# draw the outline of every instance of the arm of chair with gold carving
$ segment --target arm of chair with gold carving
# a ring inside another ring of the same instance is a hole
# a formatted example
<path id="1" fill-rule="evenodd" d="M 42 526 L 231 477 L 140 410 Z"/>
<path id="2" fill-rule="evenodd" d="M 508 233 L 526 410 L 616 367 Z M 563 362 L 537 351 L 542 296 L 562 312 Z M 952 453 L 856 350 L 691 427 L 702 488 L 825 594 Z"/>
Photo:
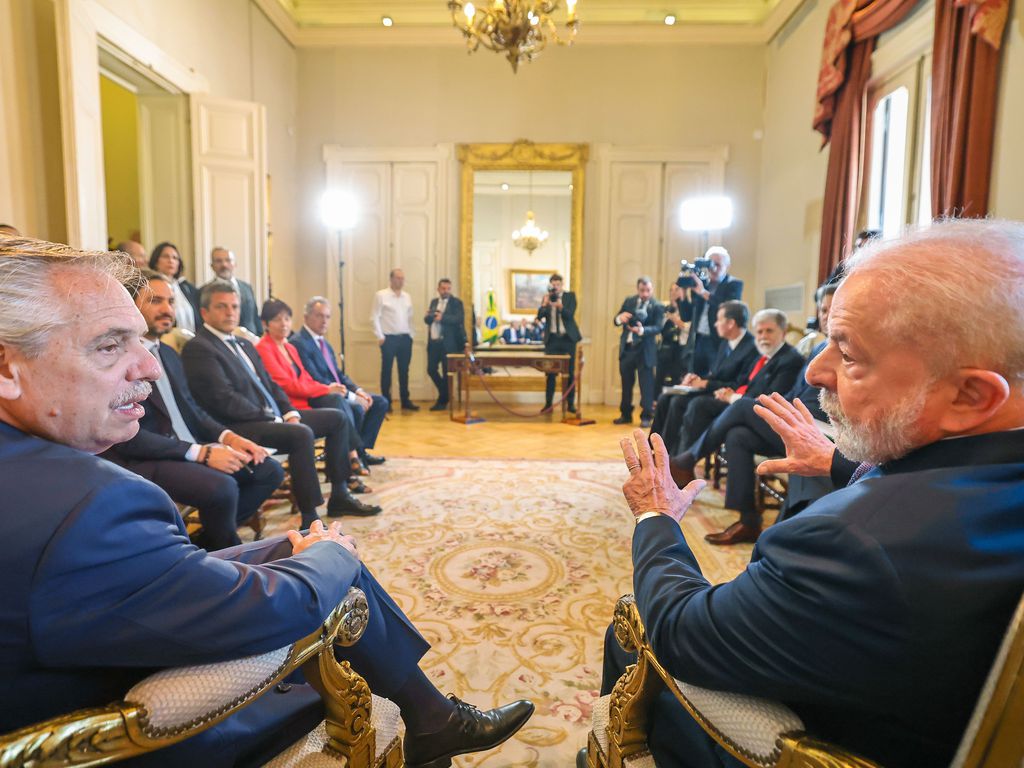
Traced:
<path id="1" fill-rule="evenodd" d="M 103 707 L 77 711 L 0 736 L 0 768 L 101 765 L 160 749 L 189 738 L 218 723 L 266 693 L 300 667 L 307 679 L 325 700 L 326 723 L 281 755 L 303 748 L 327 751 L 337 758 L 339 767 L 367 768 L 383 763 L 391 767 L 400 763 L 400 752 L 397 748 L 397 707 L 386 700 L 371 696 L 367 685 L 346 662 L 338 662 L 333 651 L 334 645 L 353 645 L 361 636 L 368 622 L 368 607 L 364 593 L 354 587 L 314 633 L 286 648 L 232 661 L 167 669 L 149 676 L 131 688 L 122 701 Z M 385 738 L 378 739 L 377 727 L 381 714 L 389 714 L 394 723 L 380 724 Z M 325 734 L 317 743 L 317 730 Z M 382 750 L 375 747 L 382 740 Z"/>
<path id="2" fill-rule="evenodd" d="M 657 660 L 649 643 L 633 596 L 627 594 L 617 602 L 614 617 L 615 637 L 624 650 L 637 653 L 637 664 L 630 666 L 616 684 L 610 696 L 602 698 L 594 710 L 594 726 L 588 739 L 587 764 L 588 768 L 641 768 L 654 765 L 646 746 L 648 713 L 655 697 L 665 686 L 710 737 L 749 768 L 878 768 L 875 763 L 808 736 L 799 717 L 782 704 L 750 696 L 706 689 L 674 679 Z"/>

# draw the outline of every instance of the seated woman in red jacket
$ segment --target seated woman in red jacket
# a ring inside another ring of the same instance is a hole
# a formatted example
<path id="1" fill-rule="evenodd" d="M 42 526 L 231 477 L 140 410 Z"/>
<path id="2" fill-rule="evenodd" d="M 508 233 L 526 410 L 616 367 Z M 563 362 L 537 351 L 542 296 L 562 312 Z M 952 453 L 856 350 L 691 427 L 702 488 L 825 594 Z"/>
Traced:
<path id="1" fill-rule="evenodd" d="M 325 385 L 313 379 L 303 366 L 297 349 L 287 341 L 292 328 L 292 310 L 284 301 L 269 298 L 264 304 L 260 315 L 265 332 L 256 346 L 266 369 L 273 380 L 286 393 L 294 408 L 298 410 L 312 408 L 345 408 L 346 388 L 340 384 Z M 353 475 L 348 485 L 353 493 L 366 493 L 371 491 L 357 476 L 370 474 L 358 456 L 358 442 L 350 446 L 350 459 Z M 352 430 L 353 441 L 359 440 L 358 433 Z"/>

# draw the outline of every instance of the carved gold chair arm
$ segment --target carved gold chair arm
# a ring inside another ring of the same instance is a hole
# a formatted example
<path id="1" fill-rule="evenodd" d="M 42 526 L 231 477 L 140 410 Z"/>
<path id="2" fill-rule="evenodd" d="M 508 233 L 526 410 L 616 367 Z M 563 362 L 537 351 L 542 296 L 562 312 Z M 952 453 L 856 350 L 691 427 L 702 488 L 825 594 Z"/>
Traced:
<path id="1" fill-rule="evenodd" d="M 346 740 L 342 734 L 332 734 L 330 747 L 338 753 L 348 755 L 349 742 L 364 744 L 369 738 L 372 748 L 373 729 L 369 727 L 369 690 L 365 682 L 345 663 L 336 662 L 333 645 L 352 645 L 362 636 L 368 622 L 368 605 L 363 591 L 353 588 L 316 631 L 291 646 L 272 652 L 233 661 L 163 670 L 139 682 L 125 696 L 125 700 L 103 707 L 80 710 L 0 736 L 0 768 L 53 768 L 57 766 L 92 766 L 110 763 L 173 745 L 213 726 L 249 704 L 301 666 L 318 691 L 327 698 L 328 727 L 355 728 L 358 737 Z M 333 685 L 325 689 L 315 683 L 316 675 L 329 675 Z M 198 686 L 190 684 L 200 677 L 210 685 Z M 351 759 L 348 766 L 373 765 Z"/>
<path id="2" fill-rule="evenodd" d="M 624 650 L 637 653 L 637 664 L 629 667 L 616 684 L 610 696 L 607 732 L 607 750 L 600 749 L 592 731 L 586 759 L 590 768 L 621 768 L 628 760 L 645 753 L 648 713 L 654 698 L 664 685 L 683 707 L 716 743 L 750 768 L 880 768 L 874 763 L 805 734 L 801 720 L 783 705 L 749 696 L 700 688 L 674 679 L 658 661 L 649 643 L 633 595 L 625 595 L 616 604 L 613 622 L 616 639 Z"/>

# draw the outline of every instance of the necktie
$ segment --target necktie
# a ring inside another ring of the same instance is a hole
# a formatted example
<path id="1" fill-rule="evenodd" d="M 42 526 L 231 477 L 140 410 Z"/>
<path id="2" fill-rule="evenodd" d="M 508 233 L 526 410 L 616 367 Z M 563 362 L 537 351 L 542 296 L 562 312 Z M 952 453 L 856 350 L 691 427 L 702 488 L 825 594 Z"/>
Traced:
<path id="1" fill-rule="evenodd" d="M 748 390 L 749 386 L 766 364 L 768 360 L 767 356 L 762 355 L 755 364 L 748 377 L 747 383 L 743 385 L 736 390 L 737 394 L 743 395 Z"/>
<path id="2" fill-rule="evenodd" d="M 227 340 L 229 346 L 236 354 L 240 358 L 240 362 L 243 368 L 262 395 L 266 405 L 276 418 L 281 418 L 282 414 L 275 401 L 261 381 L 255 370 L 243 351 L 234 337 L 229 337 Z"/>
<path id="3" fill-rule="evenodd" d="M 441 339 L 441 324 L 437 321 L 432 321 L 430 328 L 431 340 L 437 340 Z M 446 311 L 447 299 L 438 300 L 434 310 L 443 314 Z"/>
<path id="4" fill-rule="evenodd" d="M 556 307 L 552 306 L 551 311 L 552 323 L 551 325 L 554 335 L 562 335 L 563 331 L 562 330 L 559 311 Z"/>
<path id="5" fill-rule="evenodd" d="M 861 479 L 866 474 L 876 467 L 876 465 L 866 462 L 862 462 L 855 469 L 848 483 L 848 486 L 852 485 Z"/>
<path id="6" fill-rule="evenodd" d="M 317 343 L 321 353 L 336 383 L 341 383 L 337 369 L 333 361 L 331 353 L 328 350 L 324 338 L 320 337 Z"/>
<path id="7" fill-rule="evenodd" d="M 156 358 L 163 374 L 155 383 L 158 394 L 164 405 L 170 419 L 173 431 L 177 438 L 183 441 L 195 444 L 199 443 L 189 429 L 182 416 L 173 394 L 171 386 L 158 354 L 158 347 L 154 347 L 150 351 Z"/>

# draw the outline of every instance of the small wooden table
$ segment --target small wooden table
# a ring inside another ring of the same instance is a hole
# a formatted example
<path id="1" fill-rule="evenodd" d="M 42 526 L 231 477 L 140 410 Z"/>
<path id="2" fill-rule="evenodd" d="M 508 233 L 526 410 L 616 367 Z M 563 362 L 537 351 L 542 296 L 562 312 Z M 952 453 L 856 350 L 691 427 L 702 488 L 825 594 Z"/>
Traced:
<path id="1" fill-rule="evenodd" d="M 562 421 L 567 421 L 567 405 L 566 396 L 571 360 L 571 355 L 545 355 L 542 350 L 525 348 L 517 350 L 489 350 L 476 352 L 471 356 L 464 354 L 448 354 L 447 360 L 450 420 L 466 424 L 478 423 L 484 420 L 471 413 L 471 399 L 472 383 L 482 372 L 483 367 L 529 367 L 546 374 L 561 375 L 561 394 Z M 457 387 L 462 403 L 462 413 L 456 413 L 454 395 Z"/>

